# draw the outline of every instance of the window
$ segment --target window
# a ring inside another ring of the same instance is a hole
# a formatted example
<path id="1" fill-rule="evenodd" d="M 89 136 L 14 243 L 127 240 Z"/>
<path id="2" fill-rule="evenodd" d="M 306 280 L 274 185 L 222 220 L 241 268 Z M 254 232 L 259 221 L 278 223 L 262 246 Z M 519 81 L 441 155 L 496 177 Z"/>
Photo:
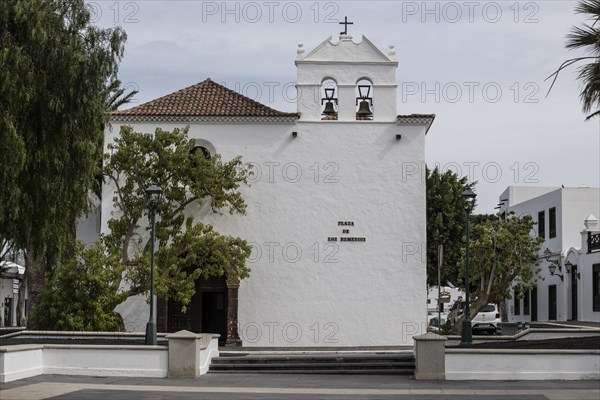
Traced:
<path id="1" fill-rule="evenodd" d="M 524 297 L 523 302 L 523 315 L 530 315 L 530 295 L 531 295 L 530 291 L 527 291 Z"/>
<path id="2" fill-rule="evenodd" d="M 515 290 L 514 293 L 514 315 L 520 315 L 520 300 L 517 296 L 517 292 Z"/>
<path id="3" fill-rule="evenodd" d="M 489 305 L 485 305 L 480 311 L 481 312 L 492 312 L 496 311 L 496 309 L 495 305 L 491 304 L 487 304 Z"/>
<path id="4" fill-rule="evenodd" d="M 192 154 L 196 154 L 196 152 L 201 151 L 202 155 L 207 159 L 209 159 L 211 158 L 211 154 L 210 150 L 206 147 L 201 145 L 196 145 L 198 146 L 193 147 L 191 151 L 189 152 Z"/>
<path id="5" fill-rule="evenodd" d="M 600 264 L 593 264 L 593 274 L 592 276 L 593 280 L 592 285 L 593 283 L 593 311 L 600 311 Z"/>
<path id="6" fill-rule="evenodd" d="M 556 209 L 557 208 L 553 207 L 549 209 L 549 238 L 555 238 L 556 236 Z"/>
<path id="7" fill-rule="evenodd" d="M 542 238 L 545 238 L 545 211 L 542 211 L 538 212 L 538 236 Z"/>

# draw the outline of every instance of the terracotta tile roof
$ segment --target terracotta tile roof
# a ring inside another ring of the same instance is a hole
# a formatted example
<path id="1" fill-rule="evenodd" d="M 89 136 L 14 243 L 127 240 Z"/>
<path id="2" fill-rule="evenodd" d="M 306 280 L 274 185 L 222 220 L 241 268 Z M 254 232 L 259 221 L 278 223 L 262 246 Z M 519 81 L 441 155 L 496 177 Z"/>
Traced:
<path id="1" fill-rule="evenodd" d="M 434 119 L 436 116 L 436 114 L 411 114 L 409 115 L 399 115 L 398 114 L 397 119 L 408 119 L 423 118 L 427 119 L 432 118 Z"/>
<path id="2" fill-rule="evenodd" d="M 299 117 L 298 113 L 282 112 L 271 108 L 214 82 L 210 78 L 204 81 L 132 108 L 113 112 L 110 116 L 117 116 L 121 117 L 134 116 L 192 117 Z"/>
<path id="3" fill-rule="evenodd" d="M 412 114 L 408 115 L 397 115 L 397 123 L 402 124 L 427 124 L 426 129 L 426 134 L 428 133 L 432 125 L 434 120 L 435 120 L 436 114 Z"/>

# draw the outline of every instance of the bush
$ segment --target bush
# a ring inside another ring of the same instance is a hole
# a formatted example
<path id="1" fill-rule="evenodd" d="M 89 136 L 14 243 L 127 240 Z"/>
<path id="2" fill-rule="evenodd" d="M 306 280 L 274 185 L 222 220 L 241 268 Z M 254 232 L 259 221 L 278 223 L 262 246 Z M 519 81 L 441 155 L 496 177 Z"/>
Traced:
<path id="1" fill-rule="evenodd" d="M 450 321 L 448 320 L 442 325 L 441 330 L 441 334 L 446 336 L 451 334 L 452 332 L 452 325 Z"/>
<path id="2" fill-rule="evenodd" d="M 32 325 L 35 329 L 65 331 L 114 331 L 123 330 L 123 322 L 121 316 L 114 310 L 116 306 L 125 300 L 126 296 L 118 290 L 124 268 L 118 255 L 109 253 L 103 243 L 99 241 L 95 246 L 85 248 L 81 241 L 76 244 L 73 256 L 66 260 L 52 273 L 47 273 L 45 286 L 38 299 L 31 316 Z"/>

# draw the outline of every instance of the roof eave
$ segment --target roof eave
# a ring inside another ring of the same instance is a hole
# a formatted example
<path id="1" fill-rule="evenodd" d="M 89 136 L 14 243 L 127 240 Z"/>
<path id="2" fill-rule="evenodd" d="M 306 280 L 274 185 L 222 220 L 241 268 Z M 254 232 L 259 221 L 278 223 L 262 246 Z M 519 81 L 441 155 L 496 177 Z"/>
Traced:
<path id="1" fill-rule="evenodd" d="M 397 115 L 397 125 L 416 125 L 425 126 L 426 128 L 425 134 L 427 134 L 433 123 L 435 119 L 436 115 L 434 114 L 412 114 L 408 115 Z"/>
<path id="2" fill-rule="evenodd" d="M 292 113 L 288 115 L 270 116 L 193 116 L 145 115 L 111 115 L 110 121 L 116 123 L 143 122 L 162 122 L 185 123 L 237 123 L 280 123 L 287 124 L 294 123 L 300 118 L 299 114 Z"/>

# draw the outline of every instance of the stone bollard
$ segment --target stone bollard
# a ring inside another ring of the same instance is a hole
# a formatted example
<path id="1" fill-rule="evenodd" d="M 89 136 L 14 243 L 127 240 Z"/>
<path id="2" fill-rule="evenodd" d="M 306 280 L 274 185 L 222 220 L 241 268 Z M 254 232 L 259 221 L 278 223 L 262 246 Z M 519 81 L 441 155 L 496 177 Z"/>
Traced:
<path id="1" fill-rule="evenodd" d="M 523 329 L 526 330 L 530 329 L 530 322 L 527 321 L 523 323 Z"/>
<path id="2" fill-rule="evenodd" d="M 498 324 L 497 322 L 495 333 L 497 336 L 501 336 L 502 334 L 502 324 L 500 321 Z"/>
<path id="3" fill-rule="evenodd" d="M 445 342 L 447 338 L 431 332 L 412 337 L 415 341 L 415 356 L 416 362 L 415 379 L 420 380 L 445 380 Z"/>
<path id="4" fill-rule="evenodd" d="M 206 334 L 198 334 L 186 330 L 182 330 L 175 333 L 167 335 L 168 343 L 168 378 L 198 378 L 201 373 L 200 368 L 201 364 L 200 355 L 200 351 L 206 349 L 209 345 L 212 338 L 218 338 L 220 335 Z"/>
<path id="5" fill-rule="evenodd" d="M 522 322 L 520 321 L 518 321 L 517 324 L 517 332 L 521 331 L 523 328 Z"/>

